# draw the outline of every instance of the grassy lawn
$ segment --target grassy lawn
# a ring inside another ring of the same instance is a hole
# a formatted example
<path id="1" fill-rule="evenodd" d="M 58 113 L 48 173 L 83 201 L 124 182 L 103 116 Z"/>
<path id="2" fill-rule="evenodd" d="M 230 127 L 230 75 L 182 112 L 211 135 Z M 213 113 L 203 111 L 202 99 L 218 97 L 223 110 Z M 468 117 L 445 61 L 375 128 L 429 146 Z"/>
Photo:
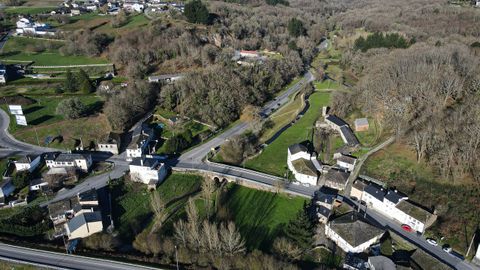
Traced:
<path id="1" fill-rule="evenodd" d="M 3 48 L 0 60 L 21 61 L 34 61 L 34 65 L 43 65 L 47 66 L 64 65 L 101 64 L 108 63 L 107 59 L 82 56 L 64 56 L 59 53 L 58 49 L 63 45 L 63 41 L 49 41 L 31 38 L 21 37 L 10 37 Z M 39 50 L 41 52 L 34 52 Z"/>
<path id="2" fill-rule="evenodd" d="M 294 97 L 287 105 L 283 106 L 280 110 L 276 111 L 270 116 L 270 119 L 273 123 L 273 127 L 263 132 L 259 140 L 263 143 L 269 139 L 278 131 L 283 127 L 294 120 L 300 111 L 304 108 L 305 104 L 304 99 L 304 95 L 301 93 L 297 93 Z"/>
<path id="3" fill-rule="evenodd" d="M 312 130 L 315 122 L 322 113 L 322 106 L 325 106 L 329 104 L 330 94 L 323 92 L 315 92 L 309 97 L 310 107 L 301 119 L 285 131 L 273 142 L 263 150 L 262 154 L 246 162 L 246 167 L 256 170 L 279 176 L 283 176 L 286 171 L 287 153 L 287 149 L 290 145 L 311 139 L 312 135 Z"/>
<path id="4" fill-rule="evenodd" d="M 4 10 L 6 14 L 17 15 L 32 15 L 49 13 L 51 11 L 55 10 L 57 6 L 45 7 L 47 6 L 39 7 L 41 6 L 36 7 L 28 6 L 18 6 L 14 7 L 8 7 Z"/>
<path id="5" fill-rule="evenodd" d="M 108 15 L 104 16 L 100 16 L 96 13 L 88 13 L 78 16 L 72 17 L 70 23 L 65 25 L 60 26 L 60 29 L 68 31 L 73 31 L 75 30 L 89 28 L 96 31 L 108 34 L 113 34 L 117 35 L 129 30 L 140 27 L 147 26 L 150 21 L 144 14 L 138 14 L 130 15 L 126 24 L 120 27 L 116 28 L 112 27 L 111 22 L 114 16 Z"/>
<path id="6" fill-rule="evenodd" d="M 114 223 L 122 238 L 132 241 L 136 234 L 140 233 L 145 228 L 149 226 L 151 220 L 152 212 L 150 204 L 150 194 L 145 185 L 128 181 L 122 183 L 117 183 L 112 185 L 112 193 L 113 213 Z M 173 200 L 195 191 L 199 188 L 202 178 L 201 176 L 195 175 L 173 173 L 158 187 L 156 192 L 160 193 L 161 197 L 167 204 Z"/>
<path id="7" fill-rule="evenodd" d="M 417 202 L 426 207 L 434 207 L 439 217 L 437 221 L 432 227 L 428 229 L 427 234 L 434 236 L 438 239 L 442 236 L 446 238 L 444 242 L 453 246 L 456 250 L 461 251 L 465 250 L 476 226 L 480 223 L 480 210 L 477 205 L 480 205 L 480 185 L 469 179 L 446 179 L 440 175 L 429 166 L 423 162 L 418 163 L 415 157 L 415 153 L 406 145 L 401 142 L 398 142 L 371 156 L 365 163 L 362 169 L 362 173 L 385 181 L 391 186 L 396 186 L 399 190 L 408 194 L 410 199 Z"/>
<path id="8" fill-rule="evenodd" d="M 337 82 L 330 80 L 325 80 L 321 82 L 320 81 L 316 81 L 313 83 L 315 88 L 317 91 L 326 90 L 336 90 L 340 88 L 341 87 Z"/>
<path id="9" fill-rule="evenodd" d="M 228 186 L 226 206 L 229 212 L 229 216 L 235 223 L 246 240 L 247 247 L 251 250 L 259 248 L 266 251 L 270 249 L 273 240 L 290 220 L 295 217 L 297 212 L 301 210 L 306 199 L 299 197 L 289 197 L 283 194 L 279 194 L 247 188 L 239 185 L 232 184 Z"/>
<path id="10" fill-rule="evenodd" d="M 25 116 L 26 116 L 28 124 L 36 126 L 52 124 L 53 123 L 63 120 L 63 116 L 56 114 L 56 109 L 59 102 L 63 100 L 68 98 L 75 97 L 79 98 L 86 106 L 90 106 L 92 108 L 98 107 L 100 105 L 101 101 L 99 97 L 92 95 L 74 95 L 70 96 L 64 95 L 60 95 L 56 96 L 32 96 L 31 98 L 35 99 L 36 103 L 22 107 Z M 11 117 L 11 124 L 9 128 L 10 132 L 15 132 L 18 130 L 27 129 L 24 127 L 15 125 L 15 118 Z M 2 108 L 8 112 L 8 109 L 2 104 Z"/>

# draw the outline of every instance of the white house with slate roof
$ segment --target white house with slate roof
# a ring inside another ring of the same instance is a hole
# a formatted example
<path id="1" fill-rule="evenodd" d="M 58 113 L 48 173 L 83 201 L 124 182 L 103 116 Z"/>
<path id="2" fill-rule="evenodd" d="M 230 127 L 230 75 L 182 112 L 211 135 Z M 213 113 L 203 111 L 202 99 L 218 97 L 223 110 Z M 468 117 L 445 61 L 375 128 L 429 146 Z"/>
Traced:
<path id="1" fill-rule="evenodd" d="M 355 146 L 359 145 L 359 141 L 358 140 L 355 136 L 347 123 L 338 117 L 337 116 L 329 114 L 325 116 L 325 121 L 328 125 L 329 127 L 333 129 L 339 133 L 342 139 L 345 144 L 351 146 Z"/>
<path id="2" fill-rule="evenodd" d="M 318 178 L 322 167 L 320 163 L 315 156 L 308 152 L 308 149 L 304 146 L 300 144 L 295 144 L 288 147 L 287 165 L 289 169 L 294 175 L 296 180 L 303 184 L 311 185 L 313 186 L 317 185 Z"/>
<path id="3" fill-rule="evenodd" d="M 57 155 L 59 156 L 53 155 L 45 155 L 45 161 L 48 168 L 69 168 L 67 167 L 78 169 L 87 172 L 93 163 L 92 158 L 90 154 L 66 153 L 61 153 Z"/>
<path id="4" fill-rule="evenodd" d="M 339 167 L 345 169 L 350 172 L 353 171 L 357 161 L 357 158 L 356 158 L 352 156 L 341 154 L 342 155 L 338 158 L 337 158 L 336 162 Z"/>
<path id="5" fill-rule="evenodd" d="M 42 161 L 41 155 L 27 155 L 16 161 L 14 161 L 15 167 L 17 171 L 26 171 L 33 172 L 41 163 L 41 159 Z"/>
<path id="6" fill-rule="evenodd" d="M 365 251 L 372 245 L 379 241 L 379 240 L 383 235 L 385 231 L 370 224 L 360 215 L 355 212 L 351 212 L 334 219 L 326 224 L 325 229 L 325 235 L 334 242 L 343 250 L 348 253 L 360 253 Z"/>
<path id="7" fill-rule="evenodd" d="M 435 215 L 409 201 L 407 196 L 399 191 L 390 189 L 386 190 L 374 184 L 369 184 L 364 187 L 362 196 L 362 200 L 366 202 L 367 207 L 374 209 L 388 217 L 399 222 L 399 223 L 408 225 L 413 229 L 419 232 L 422 232 L 435 221 L 436 217 Z"/>
<path id="8" fill-rule="evenodd" d="M 94 212 L 90 212 L 84 213 L 77 215 L 66 223 L 65 227 L 66 234 L 70 240 L 71 239 L 85 238 L 91 235 L 102 231 L 103 227 L 101 214 L 98 210 Z"/>
<path id="9" fill-rule="evenodd" d="M 139 157 L 141 158 L 134 158 L 129 166 L 131 179 L 134 181 L 143 183 L 149 185 L 149 187 L 155 188 L 157 184 L 162 182 L 165 178 L 167 174 L 167 170 L 165 165 L 157 160 L 150 158 L 145 158 Z"/>

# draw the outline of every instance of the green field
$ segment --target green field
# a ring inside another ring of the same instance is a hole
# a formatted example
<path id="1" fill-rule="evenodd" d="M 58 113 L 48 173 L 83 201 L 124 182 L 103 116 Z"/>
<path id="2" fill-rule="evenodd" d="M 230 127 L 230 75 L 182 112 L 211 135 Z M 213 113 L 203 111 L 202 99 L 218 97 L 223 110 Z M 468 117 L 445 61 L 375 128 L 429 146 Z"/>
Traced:
<path id="1" fill-rule="evenodd" d="M 88 28 L 94 31 L 100 32 L 108 34 L 121 34 L 126 31 L 130 30 L 134 28 L 142 27 L 148 25 L 150 21 L 144 14 L 137 14 L 128 16 L 127 24 L 117 28 L 112 27 L 111 22 L 114 17 L 109 15 L 103 16 L 99 16 L 98 13 L 87 13 L 77 16 L 71 18 L 70 23 L 60 26 L 59 28 L 66 31 L 71 31 Z"/>
<path id="2" fill-rule="evenodd" d="M 246 162 L 246 167 L 271 174 L 281 176 L 285 174 L 287 166 L 287 149 L 290 145 L 307 140 L 311 140 L 313 128 L 316 120 L 321 116 L 322 106 L 325 106 L 329 104 L 330 94 L 325 92 L 314 92 L 309 98 L 310 106 L 304 116 L 293 125 L 281 134 L 276 140 L 263 150 L 262 154 Z"/>
<path id="3" fill-rule="evenodd" d="M 270 117 L 270 119 L 273 123 L 272 128 L 265 130 L 260 137 L 259 141 L 263 143 L 272 137 L 278 131 L 296 118 L 299 112 L 303 109 L 305 105 L 304 98 L 304 94 L 298 92 L 289 103 L 284 106 L 279 110 L 273 113 Z"/>
<path id="4" fill-rule="evenodd" d="M 15 7 L 8 7 L 4 10 L 6 14 L 17 15 L 32 15 L 49 13 L 51 11 L 55 10 L 56 8 L 55 6 L 49 7 L 38 7 L 22 6 L 19 6 Z"/>
<path id="5" fill-rule="evenodd" d="M 152 212 L 150 204 L 150 194 L 145 185 L 128 181 L 124 183 L 120 183 L 112 185 L 113 214 L 114 223 L 122 238 L 132 240 L 134 236 L 150 225 L 151 221 Z M 193 192 L 199 189 L 202 178 L 201 176 L 185 174 L 178 174 L 174 173 L 167 178 L 157 189 L 163 200 L 169 207 L 169 203 L 182 196 Z"/>
<path id="6" fill-rule="evenodd" d="M 22 37 L 10 37 L 3 48 L 0 60 L 19 61 L 33 61 L 35 65 L 45 66 L 68 65 L 99 64 L 104 64 L 109 62 L 105 59 L 82 56 L 64 56 L 59 53 L 58 49 L 63 45 L 63 41 L 50 41 L 32 38 Z"/>
<path id="7" fill-rule="evenodd" d="M 315 89 L 319 91 L 324 90 L 337 90 L 342 87 L 336 82 L 331 80 L 325 80 L 321 82 L 319 81 L 317 81 L 313 82 Z"/>
<path id="8" fill-rule="evenodd" d="M 270 250 L 271 245 L 275 237 L 281 232 L 284 227 L 302 208 L 306 199 L 299 197 L 290 197 L 286 195 L 257 190 L 237 185 L 231 184 L 228 188 L 226 205 L 231 218 L 239 229 L 242 235 L 246 240 L 247 247 L 251 250 L 259 248 L 266 251 Z"/>

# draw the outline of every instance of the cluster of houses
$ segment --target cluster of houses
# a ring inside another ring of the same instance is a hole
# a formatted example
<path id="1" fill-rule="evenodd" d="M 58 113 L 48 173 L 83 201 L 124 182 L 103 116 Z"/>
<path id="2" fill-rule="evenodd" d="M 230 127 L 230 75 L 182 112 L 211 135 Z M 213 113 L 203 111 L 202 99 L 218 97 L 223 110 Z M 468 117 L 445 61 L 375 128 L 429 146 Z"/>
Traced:
<path id="1" fill-rule="evenodd" d="M 252 66 L 258 63 L 263 63 L 267 58 L 267 57 L 258 51 L 246 50 L 236 50 L 231 60 L 235 62 L 239 65 L 248 66 Z"/>
<path id="2" fill-rule="evenodd" d="M 99 202 L 97 190 L 93 189 L 80 193 L 73 197 L 54 202 L 49 204 L 48 207 L 49 216 L 54 226 L 54 237 L 66 236 L 70 240 L 82 238 L 85 238 L 93 234 L 103 231 L 104 225 L 109 223 L 104 220 L 102 215 L 101 206 Z"/>
<path id="3" fill-rule="evenodd" d="M 159 12 L 166 11 L 172 9 L 182 12 L 184 11 L 184 3 L 167 2 L 158 0 L 65 0 L 61 7 L 67 9 L 67 13 L 69 11 L 72 16 L 79 15 L 86 12 L 96 12 L 101 8 L 105 6 L 107 7 L 107 14 L 112 15 L 118 14 L 120 10 L 123 10 L 130 13 L 134 12 L 138 13 L 142 13 L 146 10 L 149 9 L 154 12 Z M 61 12 L 65 13 L 64 11 Z"/>
<path id="4" fill-rule="evenodd" d="M 29 18 L 25 17 L 21 17 L 16 23 L 16 34 L 18 35 L 39 36 L 54 36 L 56 33 L 55 29 L 53 29 L 50 25 L 43 23 L 36 22 Z"/>

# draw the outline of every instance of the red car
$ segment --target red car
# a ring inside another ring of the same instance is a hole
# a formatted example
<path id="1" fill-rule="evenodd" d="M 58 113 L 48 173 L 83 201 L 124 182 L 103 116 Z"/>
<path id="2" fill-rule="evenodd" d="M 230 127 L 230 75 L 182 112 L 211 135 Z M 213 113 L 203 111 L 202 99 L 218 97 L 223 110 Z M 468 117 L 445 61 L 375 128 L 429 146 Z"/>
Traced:
<path id="1" fill-rule="evenodd" d="M 413 229 L 408 225 L 404 224 L 400 226 L 402 227 L 402 229 L 408 232 L 413 232 Z"/>

